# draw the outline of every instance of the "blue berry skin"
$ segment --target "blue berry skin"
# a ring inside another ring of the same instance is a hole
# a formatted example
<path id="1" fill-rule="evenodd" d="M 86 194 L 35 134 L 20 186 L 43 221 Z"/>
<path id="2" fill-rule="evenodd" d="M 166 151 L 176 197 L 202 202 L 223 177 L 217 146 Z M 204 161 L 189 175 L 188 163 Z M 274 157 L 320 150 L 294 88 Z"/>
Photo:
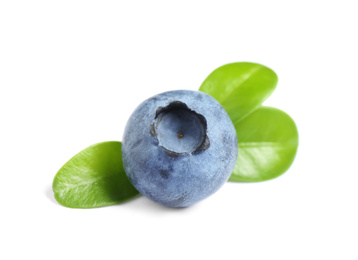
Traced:
<path id="1" fill-rule="evenodd" d="M 169 207 L 188 207 L 216 192 L 229 178 L 234 168 L 238 154 L 238 142 L 235 128 L 224 108 L 211 96 L 200 91 L 179 90 L 161 93 L 148 99 L 139 105 L 130 117 L 125 128 L 122 144 L 122 156 L 124 168 L 130 181 L 140 193 L 152 200 Z"/>

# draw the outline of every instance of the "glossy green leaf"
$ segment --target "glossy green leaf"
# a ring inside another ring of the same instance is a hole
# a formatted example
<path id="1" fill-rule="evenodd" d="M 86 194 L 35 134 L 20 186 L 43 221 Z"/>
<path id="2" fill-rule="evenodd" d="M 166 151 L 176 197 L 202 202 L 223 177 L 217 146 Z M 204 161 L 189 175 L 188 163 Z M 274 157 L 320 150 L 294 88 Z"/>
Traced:
<path id="1" fill-rule="evenodd" d="M 271 94 L 274 90 L 278 82 L 278 78 L 274 71 L 260 64 L 245 62 L 238 63 L 233 63 L 222 66 L 212 72 L 205 80 L 202 84 L 199 90 L 213 96 L 225 109 L 234 123 L 238 122 L 247 116 L 259 107 Z"/>
<path id="2" fill-rule="evenodd" d="M 95 144 L 83 150 L 72 158 L 59 170 L 54 179 L 53 184 L 53 189 L 56 200 L 61 204 L 67 207 L 74 208 L 91 208 L 111 205 L 121 203 L 130 199 L 140 194 L 132 185 L 126 175 L 122 164 L 121 149 L 121 142 L 111 141 Z"/>
<path id="3" fill-rule="evenodd" d="M 240 122 L 235 124 L 239 142 L 239 151 L 237 163 L 229 181 L 246 182 L 254 182 L 268 180 L 276 177 L 282 174 L 289 168 L 293 161 L 298 147 L 298 134 L 296 126 L 294 122 L 289 115 L 279 109 L 268 107 L 261 107 Z"/>

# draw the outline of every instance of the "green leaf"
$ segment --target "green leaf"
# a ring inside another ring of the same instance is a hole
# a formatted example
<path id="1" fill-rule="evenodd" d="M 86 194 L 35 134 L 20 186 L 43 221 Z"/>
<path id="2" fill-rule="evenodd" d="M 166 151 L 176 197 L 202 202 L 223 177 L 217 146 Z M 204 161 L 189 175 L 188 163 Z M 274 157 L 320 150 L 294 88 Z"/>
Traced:
<path id="1" fill-rule="evenodd" d="M 276 87 L 278 81 L 278 77 L 271 69 L 259 64 L 245 62 L 228 64 L 220 67 L 211 73 L 202 84 L 199 90 L 204 92 L 214 97 L 226 110 L 233 122 L 237 131 L 239 143 L 239 151 L 237 163 L 229 181 L 248 182 L 252 182 L 268 180 L 276 177 L 282 174 L 289 168 L 293 161 L 298 147 L 298 135 L 296 126 L 293 120 L 285 113 L 275 108 L 261 107 L 261 103 L 269 97 Z"/>
<path id="2" fill-rule="evenodd" d="M 235 124 L 239 142 L 239 151 L 237 163 L 229 181 L 246 182 L 254 182 L 272 179 L 282 174 L 289 168 L 293 161 L 298 147 L 298 134 L 296 126 L 291 117 L 284 112 L 278 109 L 269 107 L 261 107 L 240 122 Z"/>
<path id="3" fill-rule="evenodd" d="M 59 170 L 54 179 L 53 184 L 53 189 L 56 200 L 64 206 L 72 208 L 91 208 L 111 205 L 121 203 L 137 196 L 139 193 L 131 184 L 126 175 L 122 164 L 121 147 L 121 142 L 113 141 L 95 144 L 83 150 L 73 157 Z"/>
<path id="4" fill-rule="evenodd" d="M 208 94 L 215 98 L 226 110 L 234 124 L 240 121 L 258 108 L 271 94 L 274 90 L 278 82 L 278 78 L 274 71 L 260 64 L 244 62 L 233 63 L 222 66 L 212 72 L 205 80 L 202 84 L 199 90 Z"/>

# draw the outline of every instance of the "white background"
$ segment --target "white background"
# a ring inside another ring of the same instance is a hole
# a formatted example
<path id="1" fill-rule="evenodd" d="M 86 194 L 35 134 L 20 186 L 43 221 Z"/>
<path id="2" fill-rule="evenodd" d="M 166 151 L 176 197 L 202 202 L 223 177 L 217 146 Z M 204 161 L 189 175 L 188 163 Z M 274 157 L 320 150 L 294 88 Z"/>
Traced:
<path id="1" fill-rule="evenodd" d="M 358 45 L 358 19 L 356 1 L 208 1 L 8 1 L 0 1 L 0 111 L 1 115 L 0 216 L 0 259 L 276 259 L 358 259 L 358 210 L 357 129 Z M 177 210 L 163 207 L 142 197 L 121 205 L 87 210 L 64 208 L 54 200 L 51 185 L 57 170 L 76 153 L 94 143 L 110 140 L 120 140 L 128 117 L 139 103 L 151 96 L 168 90 L 183 89 L 196 90 L 211 71 L 224 64 L 237 61 L 249 61 L 263 64 L 273 69 L 279 76 L 278 88 L 264 104 L 281 108 L 293 117 L 299 129 L 300 144 L 297 156 L 292 166 L 283 176 L 268 182 L 247 184 L 229 183 L 213 196 L 190 208 Z"/>

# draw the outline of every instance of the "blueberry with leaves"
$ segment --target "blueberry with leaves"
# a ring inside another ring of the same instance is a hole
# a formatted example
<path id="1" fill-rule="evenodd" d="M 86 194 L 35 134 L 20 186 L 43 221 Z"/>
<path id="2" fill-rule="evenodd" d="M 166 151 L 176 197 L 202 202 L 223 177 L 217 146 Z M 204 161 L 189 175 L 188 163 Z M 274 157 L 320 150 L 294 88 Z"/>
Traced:
<path id="1" fill-rule="evenodd" d="M 268 180 L 277 177 L 285 172 L 293 162 L 298 146 L 298 133 L 294 121 L 284 112 L 275 108 L 261 106 L 262 102 L 268 98 L 274 90 L 277 84 L 278 77 L 271 69 L 259 64 L 243 62 L 224 65 L 211 73 L 203 83 L 199 90 L 208 94 L 216 99 L 227 112 L 237 133 L 239 151 L 235 165 L 228 181 L 243 182 L 255 182 Z M 139 193 L 127 178 L 122 162 L 121 142 L 103 142 L 89 147 L 77 154 L 64 165 L 55 176 L 53 183 L 53 191 L 58 202 L 67 207 L 82 208 L 90 208 L 118 204 L 138 196 Z M 209 151 L 210 139 L 210 129 L 206 128 L 202 112 L 192 112 L 190 106 L 172 101 L 156 111 L 151 123 L 149 136 L 153 142 L 161 145 L 162 152 L 173 160 L 184 157 L 189 154 L 195 155 Z M 216 191 L 209 185 L 204 196 L 194 196 L 186 192 L 182 192 L 173 203 L 160 202 L 165 205 L 172 206 L 188 206 Z M 190 123 L 182 123 L 182 126 L 189 129 L 189 137 L 186 131 L 177 131 L 178 123 L 182 112 L 174 112 L 179 108 L 184 111 L 183 115 L 188 116 Z M 169 166 L 165 169 L 158 170 L 156 176 L 162 180 L 169 179 L 170 173 L 177 172 Z M 153 194 L 145 194 L 153 199 L 158 198 L 158 192 Z M 136 186 L 138 182 L 134 177 L 129 177 Z M 177 138 L 161 138 L 168 135 Z M 167 119 L 160 123 L 159 119 Z M 162 188 L 158 184 L 157 188 L 163 189 L 164 183 Z"/>

